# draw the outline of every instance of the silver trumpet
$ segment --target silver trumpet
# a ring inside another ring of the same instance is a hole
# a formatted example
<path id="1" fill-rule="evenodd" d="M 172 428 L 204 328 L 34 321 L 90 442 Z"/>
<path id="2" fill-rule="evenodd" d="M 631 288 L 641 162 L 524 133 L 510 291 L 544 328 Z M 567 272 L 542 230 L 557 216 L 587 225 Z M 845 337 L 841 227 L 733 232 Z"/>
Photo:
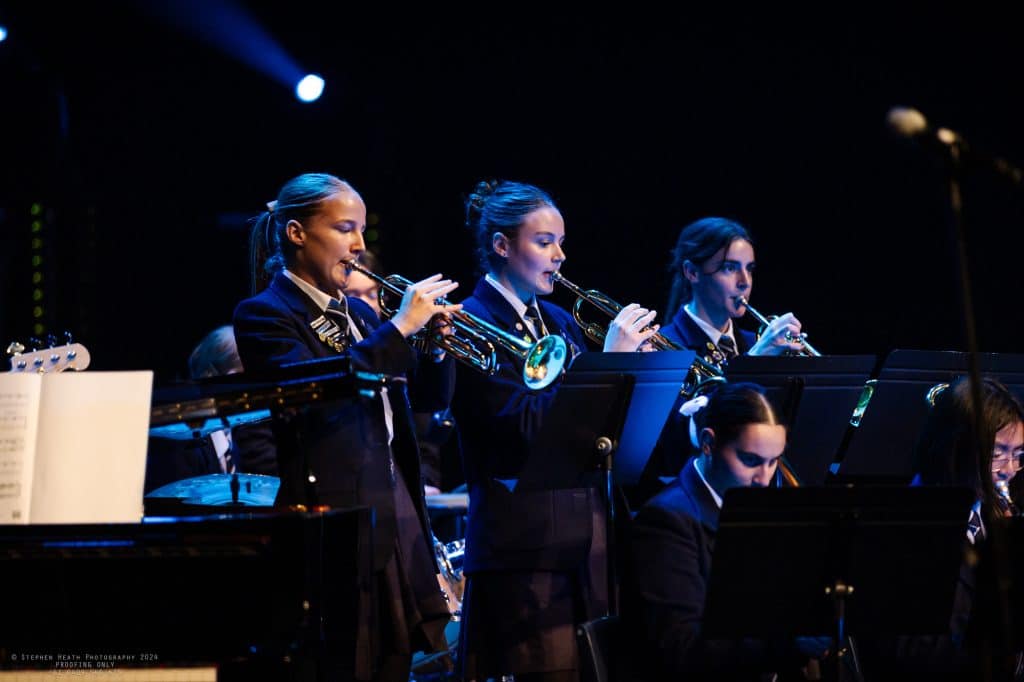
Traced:
<path id="1" fill-rule="evenodd" d="M 560 376 L 567 357 L 566 342 L 558 335 L 548 335 L 533 343 L 519 338 L 465 311 L 448 312 L 455 333 L 445 334 L 425 328 L 412 337 L 414 342 L 430 344 L 450 353 L 454 358 L 487 375 L 492 375 L 500 368 L 495 346 L 501 347 L 523 361 L 523 381 L 528 388 L 536 390 L 545 388 Z M 382 314 L 388 319 L 398 311 L 385 305 L 385 293 L 401 298 L 412 281 L 398 275 L 379 276 L 353 260 L 347 260 L 346 266 L 368 277 L 380 286 L 379 298 Z M 448 305 L 447 299 L 440 299 L 437 304 Z"/>
<path id="2" fill-rule="evenodd" d="M 565 278 L 559 271 L 552 273 L 552 281 L 566 287 L 577 297 L 572 312 L 574 320 L 589 338 L 597 344 L 602 345 L 607 334 L 607 326 L 585 320 L 580 312 L 584 303 L 589 304 L 612 320 L 624 307 L 601 292 L 593 289 L 585 290 Z M 711 357 L 702 358 L 698 355 L 694 359 L 680 392 L 688 398 L 698 395 L 711 385 L 726 382 L 721 365 Z M 647 340 L 655 350 L 687 350 L 683 347 L 657 332 Z"/>
<path id="3" fill-rule="evenodd" d="M 1006 515 L 1011 516 L 1019 516 L 1020 512 L 1013 500 L 1011 496 L 1008 481 L 1001 479 L 994 482 L 996 492 L 999 497 L 1000 503 Z"/>
<path id="4" fill-rule="evenodd" d="M 808 356 L 819 357 L 823 355 L 813 347 L 802 335 L 794 337 L 791 333 L 787 332 L 786 337 L 786 341 L 799 343 L 803 349 L 796 354 Z M 772 320 L 777 316 L 769 318 L 763 315 L 750 305 L 748 301 L 742 296 L 736 296 L 735 300 L 737 304 L 746 307 L 747 311 L 762 325 L 762 333 L 764 328 L 770 325 Z"/>

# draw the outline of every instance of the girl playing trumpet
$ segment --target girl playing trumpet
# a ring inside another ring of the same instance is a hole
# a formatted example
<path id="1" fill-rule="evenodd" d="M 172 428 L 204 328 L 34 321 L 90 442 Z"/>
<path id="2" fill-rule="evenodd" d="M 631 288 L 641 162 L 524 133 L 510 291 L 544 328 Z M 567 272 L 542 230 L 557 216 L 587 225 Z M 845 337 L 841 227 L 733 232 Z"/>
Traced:
<path id="1" fill-rule="evenodd" d="M 605 612 L 607 605 L 604 504 L 595 485 L 601 477 L 584 475 L 574 489 L 516 491 L 516 485 L 527 460 L 531 442 L 555 396 L 557 383 L 537 391 L 524 386 L 521 359 L 501 350 L 499 373 L 489 376 L 459 366 L 458 387 L 452 405 L 462 436 L 464 466 L 470 493 L 465 570 L 467 577 L 460 646 L 463 675 L 469 680 L 514 674 L 517 681 L 578 679 L 575 625 Z M 485 273 L 464 305 L 464 310 L 517 336 L 537 340 L 552 334 L 564 337 L 571 355 L 585 350 L 585 339 L 568 312 L 541 299 L 553 291 L 552 275 L 564 264 L 565 222 L 550 196 L 535 186 L 513 182 L 479 183 L 466 202 L 467 226 L 474 232 Z M 624 307 L 610 324 L 604 343 L 604 351 L 634 351 L 657 331 L 654 312 L 633 304 Z"/>
<path id="2" fill-rule="evenodd" d="M 710 356 L 717 364 L 738 354 L 761 355 L 778 355 L 804 352 L 800 322 L 791 312 L 773 319 L 758 339 L 752 332 L 736 329 L 733 321 L 747 313 L 746 302 L 751 295 L 755 265 L 753 240 L 747 230 L 738 223 L 721 217 L 706 217 L 687 225 L 681 232 L 672 254 L 669 268 L 674 277 L 667 308 L 673 316 L 662 329 L 662 335 L 703 356 Z"/>

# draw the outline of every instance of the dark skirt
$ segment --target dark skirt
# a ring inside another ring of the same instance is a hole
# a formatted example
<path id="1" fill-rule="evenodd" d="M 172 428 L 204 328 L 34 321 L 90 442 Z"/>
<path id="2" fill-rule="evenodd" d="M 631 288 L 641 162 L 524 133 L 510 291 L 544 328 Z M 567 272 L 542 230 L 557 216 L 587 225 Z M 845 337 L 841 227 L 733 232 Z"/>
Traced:
<path id="1" fill-rule="evenodd" d="M 460 666 L 464 680 L 483 680 L 513 674 L 571 671 L 578 670 L 578 655 L 575 632 L 578 624 L 605 614 L 608 606 L 607 588 L 606 519 L 599 508 L 593 510 L 593 531 L 588 561 L 573 573 L 545 572 L 479 572 L 467 577 L 463 605 L 463 618 L 460 634 Z"/>
<path id="2" fill-rule="evenodd" d="M 444 630 L 450 619 L 450 612 L 439 583 L 432 543 L 424 538 L 421 522 L 402 477 L 396 475 L 395 500 L 397 533 L 394 552 L 383 569 L 375 573 L 375 597 L 371 611 L 371 621 L 379 625 L 367 631 L 373 667 L 377 668 L 390 657 L 410 658 L 414 652 L 423 651 L 429 653 L 448 650 Z M 372 679 L 365 665 L 357 673 L 357 679 Z"/>

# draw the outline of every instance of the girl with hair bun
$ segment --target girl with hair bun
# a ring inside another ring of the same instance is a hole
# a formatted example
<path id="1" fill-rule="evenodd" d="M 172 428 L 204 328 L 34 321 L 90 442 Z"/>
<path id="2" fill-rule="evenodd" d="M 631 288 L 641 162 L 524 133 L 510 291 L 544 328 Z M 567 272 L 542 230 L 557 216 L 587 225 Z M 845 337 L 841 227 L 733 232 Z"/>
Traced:
<path id="1" fill-rule="evenodd" d="M 597 471 L 582 475 L 574 488 L 521 491 L 516 486 L 530 453 L 531 439 L 536 435 L 557 392 L 557 382 L 539 391 L 523 386 L 522 360 L 499 348 L 500 371 L 489 377 L 459 365 L 458 386 L 452 405 L 462 437 L 463 459 L 470 497 L 465 565 L 467 578 L 460 645 L 462 672 L 466 680 L 514 675 L 517 682 L 540 680 L 574 680 L 579 678 L 575 626 L 608 610 L 605 541 L 605 512 L 598 486 L 602 480 Z M 468 312 L 516 336 L 534 341 L 548 335 L 561 335 L 572 357 L 586 349 L 585 338 L 567 311 L 542 299 L 553 291 L 552 275 L 564 262 L 565 223 L 551 196 L 536 186 L 515 182 L 480 182 L 465 202 L 467 226 L 474 234 L 484 275 L 463 305 Z M 610 325 L 603 351 L 636 351 L 657 329 L 654 312 L 633 304 L 624 307 Z"/>

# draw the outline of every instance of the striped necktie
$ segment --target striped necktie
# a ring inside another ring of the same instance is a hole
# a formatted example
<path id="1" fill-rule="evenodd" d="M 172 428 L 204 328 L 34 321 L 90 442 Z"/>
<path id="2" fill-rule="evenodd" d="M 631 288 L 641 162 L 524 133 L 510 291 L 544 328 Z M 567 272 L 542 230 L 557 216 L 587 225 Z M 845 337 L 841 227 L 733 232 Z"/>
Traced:
<path id="1" fill-rule="evenodd" d="M 969 541 L 974 544 L 978 536 L 984 539 L 985 535 L 983 524 L 978 510 L 972 510 L 969 520 L 967 530 L 967 536 Z"/>
<path id="2" fill-rule="evenodd" d="M 737 347 L 733 338 L 723 334 L 718 341 L 718 347 L 727 360 L 732 358 L 738 355 Z"/>
<path id="3" fill-rule="evenodd" d="M 346 348 L 351 343 L 350 324 L 348 313 L 348 308 L 347 299 L 343 298 L 339 300 L 332 298 L 324 312 L 325 317 L 336 324 L 339 330 L 338 341 Z"/>
<path id="4" fill-rule="evenodd" d="M 237 464 L 235 461 L 234 453 L 235 449 L 234 440 L 230 431 L 227 432 L 227 439 L 228 447 L 223 454 L 223 462 L 225 473 L 236 473 L 237 469 Z"/>
<path id="5" fill-rule="evenodd" d="M 544 335 L 543 330 L 544 329 L 542 320 L 535 305 L 528 305 L 524 313 L 524 319 L 532 325 L 532 335 L 536 341 L 538 340 Z"/>

